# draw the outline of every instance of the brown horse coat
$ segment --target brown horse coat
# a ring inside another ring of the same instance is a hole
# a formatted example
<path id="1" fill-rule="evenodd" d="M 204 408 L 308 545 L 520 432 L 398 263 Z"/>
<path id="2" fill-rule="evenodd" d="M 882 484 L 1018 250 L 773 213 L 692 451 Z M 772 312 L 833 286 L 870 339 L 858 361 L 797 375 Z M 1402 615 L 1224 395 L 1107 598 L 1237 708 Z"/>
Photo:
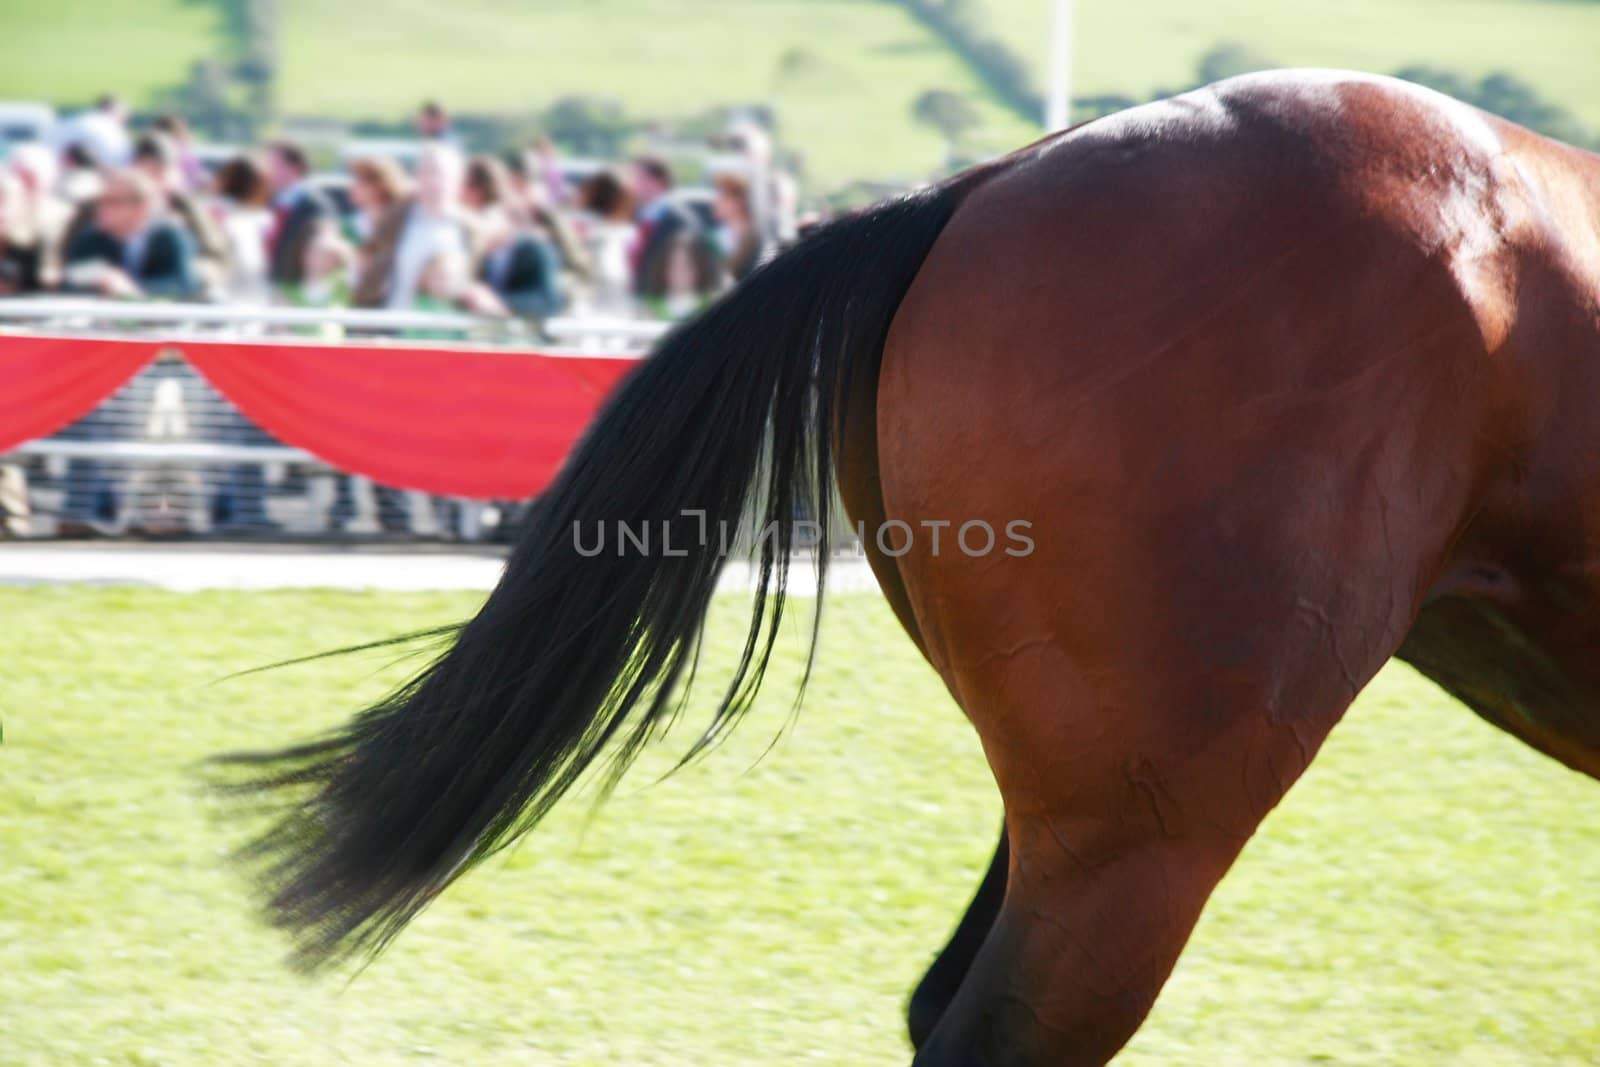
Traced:
<path id="1" fill-rule="evenodd" d="M 1242 78 L 1085 125 L 1021 151 L 977 177 L 899 307 L 875 395 L 881 501 L 847 475 L 846 504 L 871 518 L 1032 523 L 1032 555 L 977 559 L 919 542 L 905 556 L 873 560 L 908 625 L 978 730 L 1004 797 L 1012 850 L 1008 892 L 993 933 L 918 1064 L 1101 1064 L 1123 1045 L 1149 1009 L 1211 891 L 1257 825 L 1305 768 L 1352 699 L 1389 657 L 1402 654 L 1485 717 L 1571 766 L 1599 775 L 1600 583 L 1600 160 L 1403 82 L 1329 72 L 1286 72 Z"/>

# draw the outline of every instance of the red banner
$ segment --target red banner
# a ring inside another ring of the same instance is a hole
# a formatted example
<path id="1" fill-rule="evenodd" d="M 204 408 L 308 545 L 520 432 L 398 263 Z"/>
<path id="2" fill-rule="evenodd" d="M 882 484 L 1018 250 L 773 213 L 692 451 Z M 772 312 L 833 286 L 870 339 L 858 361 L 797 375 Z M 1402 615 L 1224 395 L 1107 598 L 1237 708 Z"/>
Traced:
<path id="1" fill-rule="evenodd" d="M 138 340 L 100 340 L 0 335 L 0 454 L 27 440 L 50 435 L 90 412 L 154 357 L 161 346 L 154 342 Z"/>
<path id="2" fill-rule="evenodd" d="M 547 486 L 606 395 L 634 365 L 634 359 L 556 356 L 493 350 L 254 343 L 183 343 L 184 356 L 251 420 L 284 442 L 304 448 L 337 467 L 391 486 L 477 498 L 524 498 Z"/>
<path id="3" fill-rule="evenodd" d="M 159 351 L 176 349 L 253 422 L 287 444 L 301 447 L 334 466 L 390 486 L 465 497 L 519 499 L 534 495 L 547 485 L 604 399 L 635 363 L 635 359 L 470 348 L 207 341 L 133 341 L 7 337 L 0 340 L 0 372 L 7 375 L 0 396 L 0 449 L 49 433 L 87 412 Z"/>

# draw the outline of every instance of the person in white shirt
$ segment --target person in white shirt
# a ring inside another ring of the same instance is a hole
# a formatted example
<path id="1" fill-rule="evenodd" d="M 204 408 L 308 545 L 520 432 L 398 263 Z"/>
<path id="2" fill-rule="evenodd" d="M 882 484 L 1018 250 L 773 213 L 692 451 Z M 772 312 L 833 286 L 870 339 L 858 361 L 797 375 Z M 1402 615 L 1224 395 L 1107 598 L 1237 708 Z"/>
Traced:
<path id="1" fill-rule="evenodd" d="M 385 303 L 389 308 L 411 308 L 422 290 L 430 265 L 436 261 L 451 263 L 465 262 L 469 259 L 466 232 L 458 207 L 464 170 L 462 155 L 452 146 L 443 142 L 429 142 L 419 155 L 415 180 L 416 194 L 409 209 L 395 249 L 391 276 Z"/>
<path id="2" fill-rule="evenodd" d="M 275 218 L 268 206 L 269 192 L 264 166 L 253 155 L 244 154 L 227 161 L 219 170 L 213 180 L 211 208 L 217 215 L 227 244 L 227 272 L 223 290 L 229 300 L 237 303 L 266 304 L 271 294 L 267 249 Z"/>
<path id="3" fill-rule="evenodd" d="M 127 106 L 121 98 L 107 93 L 98 99 L 94 107 L 73 117 L 60 125 L 54 140 L 57 151 L 63 153 L 75 146 L 85 151 L 98 167 L 119 168 L 129 164 L 132 154 L 132 140 L 127 129 Z"/>
<path id="4" fill-rule="evenodd" d="M 592 265 L 590 283 L 583 310 L 596 315 L 630 317 L 638 310 L 632 294 L 633 274 L 632 255 L 639 239 L 631 195 L 623 178 L 616 170 L 604 169 L 589 177 L 580 187 L 577 200 L 579 225 L 587 244 Z"/>

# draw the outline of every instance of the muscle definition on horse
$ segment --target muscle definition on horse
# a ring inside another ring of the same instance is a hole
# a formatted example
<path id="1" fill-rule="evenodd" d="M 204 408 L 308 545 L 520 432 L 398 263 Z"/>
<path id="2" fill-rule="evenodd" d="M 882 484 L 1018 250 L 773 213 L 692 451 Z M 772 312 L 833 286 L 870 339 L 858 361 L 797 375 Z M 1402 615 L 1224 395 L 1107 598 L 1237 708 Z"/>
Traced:
<path id="1" fill-rule="evenodd" d="M 1391 656 L 1407 659 L 1482 716 L 1574 769 L 1600 774 L 1600 160 L 1405 82 L 1331 72 L 1280 72 L 1241 78 L 1093 122 L 819 230 L 662 342 L 613 396 L 542 501 L 493 594 L 419 677 L 333 735 L 285 751 L 224 759 L 231 787 L 282 805 L 279 822 L 253 845 L 273 920 L 293 934 L 304 967 L 375 953 L 459 874 L 528 830 L 603 754 L 615 775 L 678 709 L 724 550 L 692 529 L 754 513 L 778 529 L 761 547 L 760 587 L 742 660 L 697 749 L 737 722 L 760 683 L 782 613 L 795 514 L 818 518 L 824 582 L 833 484 L 856 523 L 1027 519 L 1035 548 L 1021 557 L 866 549 L 887 599 L 976 728 L 1004 800 L 1006 833 L 978 898 L 913 1000 L 912 1029 L 920 1067 L 1102 1064 L 1143 1021 L 1215 885 L 1361 689 Z M 572 530 L 602 522 L 672 523 L 687 554 L 577 553 Z"/>

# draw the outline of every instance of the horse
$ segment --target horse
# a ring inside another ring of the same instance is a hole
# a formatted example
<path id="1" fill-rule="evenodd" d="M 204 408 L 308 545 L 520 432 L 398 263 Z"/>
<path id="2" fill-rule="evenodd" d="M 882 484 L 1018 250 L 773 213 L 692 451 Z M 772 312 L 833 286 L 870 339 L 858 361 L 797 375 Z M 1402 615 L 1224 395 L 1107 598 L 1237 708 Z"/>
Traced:
<path id="1" fill-rule="evenodd" d="M 915 1067 L 1105 1064 L 1142 1024 L 1214 887 L 1368 681 L 1393 656 L 1409 662 L 1488 721 L 1573 769 L 1600 778 L 1600 290 L 1600 159 L 1415 85 L 1340 71 L 1285 71 L 1246 76 L 1089 122 L 927 188 L 822 226 L 666 337 L 612 395 L 538 505 L 482 610 L 460 626 L 433 632 L 437 655 L 413 680 L 332 733 L 280 751 L 221 757 L 229 788 L 279 813 L 245 851 L 263 882 L 268 918 L 292 935 L 295 963 L 309 970 L 374 955 L 461 873 L 526 833 L 591 767 L 608 783 L 681 712 L 727 539 L 707 533 L 752 516 L 762 522 L 748 635 L 732 677 L 686 760 L 721 738 L 752 704 L 784 615 L 791 550 L 815 540 L 819 597 L 842 500 L 890 606 L 975 728 L 1004 803 L 1004 835 L 979 897 L 911 1002 Z M 578 533 L 611 522 L 659 532 L 655 550 L 592 550 Z M 997 530 L 1027 534 L 981 553 Z"/>

